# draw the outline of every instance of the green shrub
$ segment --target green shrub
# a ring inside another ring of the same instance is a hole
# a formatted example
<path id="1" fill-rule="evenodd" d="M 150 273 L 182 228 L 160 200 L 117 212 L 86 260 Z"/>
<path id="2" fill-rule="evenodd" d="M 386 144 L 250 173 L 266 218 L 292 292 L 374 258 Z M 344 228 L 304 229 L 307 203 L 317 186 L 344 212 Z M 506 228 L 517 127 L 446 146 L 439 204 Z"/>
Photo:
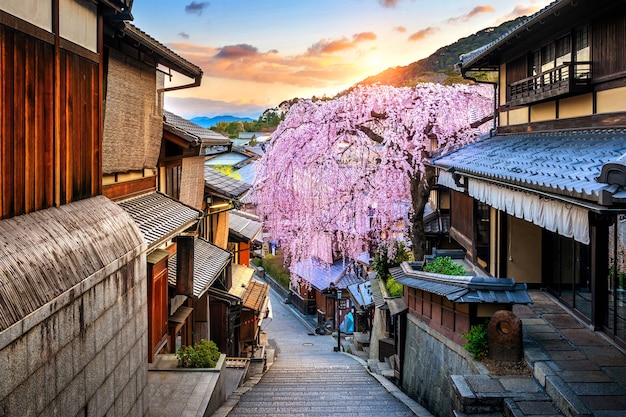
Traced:
<path id="1" fill-rule="evenodd" d="M 487 326 L 486 324 L 480 324 L 478 325 L 470 326 L 470 331 L 462 334 L 463 338 L 468 342 L 463 346 L 468 352 L 472 354 L 475 359 L 480 359 L 486 356 L 488 351 Z"/>
<path id="2" fill-rule="evenodd" d="M 437 273 L 449 275 L 453 275 L 457 276 L 466 275 L 465 268 L 461 265 L 457 264 L 449 257 L 435 257 L 433 261 L 429 262 L 424 265 L 423 270 L 427 272 Z"/>
<path id="3" fill-rule="evenodd" d="M 213 341 L 202 340 L 193 346 L 188 346 L 179 348 L 176 353 L 176 356 L 178 360 L 178 367 L 185 368 L 214 368 L 221 354 L 217 346 Z"/>
<path id="4" fill-rule="evenodd" d="M 290 282 L 291 278 L 289 273 L 283 266 L 283 256 L 275 256 L 271 254 L 266 254 L 262 259 L 258 258 L 254 258 L 251 262 L 258 266 L 262 267 L 266 273 L 270 276 L 282 286 L 287 289 L 291 288 L 290 287 Z"/>
<path id="5" fill-rule="evenodd" d="M 389 294 L 391 297 L 395 297 L 402 296 L 403 294 L 403 288 L 402 284 L 395 282 L 394 278 L 390 276 L 387 280 L 386 284 L 385 284 Z"/>
<path id="6" fill-rule="evenodd" d="M 385 243 L 380 245 L 374 255 L 372 261 L 372 267 L 379 278 L 386 282 L 391 276 L 388 269 L 399 266 L 403 262 L 412 260 L 412 254 L 406 247 L 403 242 L 395 241 L 393 251 L 392 250 L 393 257 L 389 259 L 389 249 Z"/>

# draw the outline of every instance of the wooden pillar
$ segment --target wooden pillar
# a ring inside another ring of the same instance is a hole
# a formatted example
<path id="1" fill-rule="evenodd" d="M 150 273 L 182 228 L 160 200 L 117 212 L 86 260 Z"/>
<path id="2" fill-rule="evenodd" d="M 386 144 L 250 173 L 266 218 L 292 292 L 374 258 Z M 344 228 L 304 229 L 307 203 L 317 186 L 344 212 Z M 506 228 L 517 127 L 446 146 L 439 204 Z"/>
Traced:
<path id="1" fill-rule="evenodd" d="M 180 234 L 176 239 L 177 252 L 176 271 L 176 294 L 181 295 L 193 296 L 194 255 L 195 236 L 192 234 Z"/>
<path id="2" fill-rule="evenodd" d="M 612 219 L 604 216 L 590 214 L 590 238 L 591 272 L 592 306 L 591 316 L 592 325 L 596 329 L 600 329 L 604 323 L 605 311 L 608 301 L 608 279 L 609 229 Z"/>

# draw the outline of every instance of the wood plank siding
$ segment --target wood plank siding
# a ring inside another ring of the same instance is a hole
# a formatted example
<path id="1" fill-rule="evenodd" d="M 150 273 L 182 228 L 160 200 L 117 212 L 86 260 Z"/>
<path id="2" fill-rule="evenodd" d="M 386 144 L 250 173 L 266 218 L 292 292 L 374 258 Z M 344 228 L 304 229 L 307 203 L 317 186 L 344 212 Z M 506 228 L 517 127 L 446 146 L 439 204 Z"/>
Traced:
<path id="1" fill-rule="evenodd" d="M 623 46 L 624 39 L 626 39 L 626 15 L 622 10 L 621 12 L 612 14 L 607 14 L 600 18 L 594 20 L 592 24 L 592 31 L 591 40 L 594 68 L 594 79 L 598 80 L 620 76 L 622 77 L 626 75 L 626 50 Z"/>
<path id="2" fill-rule="evenodd" d="M 99 63 L 61 49 L 56 49 L 53 43 L 20 32 L 6 26 L 0 25 L 0 218 L 7 218 L 95 196 L 100 193 L 101 183 L 98 160 L 100 150 Z"/>

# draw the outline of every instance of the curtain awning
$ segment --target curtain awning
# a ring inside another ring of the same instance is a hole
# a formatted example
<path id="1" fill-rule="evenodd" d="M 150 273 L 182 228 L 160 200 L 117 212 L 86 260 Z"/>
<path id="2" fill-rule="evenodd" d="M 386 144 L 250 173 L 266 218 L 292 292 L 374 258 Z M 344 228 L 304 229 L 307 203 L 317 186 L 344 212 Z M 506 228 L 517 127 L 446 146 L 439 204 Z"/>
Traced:
<path id="1" fill-rule="evenodd" d="M 580 207 L 557 200 L 548 198 L 535 194 L 517 191 L 504 186 L 493 184 L 488 182 L 465 177 L 468 194 L 475 199 L 513 216 L 523 219 L 555 233 L 575 240 L 584 244 L 590 244 L 588 210 Z M 443 171 L 439 174 L 438 183 L 452 189 L 459 190 L 455 183 L 451 173 Z"/>

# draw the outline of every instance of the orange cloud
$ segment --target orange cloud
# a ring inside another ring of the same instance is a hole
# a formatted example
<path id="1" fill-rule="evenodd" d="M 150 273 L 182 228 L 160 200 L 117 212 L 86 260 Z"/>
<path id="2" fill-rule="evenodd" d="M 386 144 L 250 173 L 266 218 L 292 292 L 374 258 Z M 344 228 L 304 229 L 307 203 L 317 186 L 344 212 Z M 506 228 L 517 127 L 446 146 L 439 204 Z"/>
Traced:
<path id="1" fill-rule="evenodd" d="M 512 12 L 504 16 L 498 20 L 498 24 L 502 23 L 506 21 L 512 20 L 522 16 L 529 16 L 535 13 L 541 9 L 541 7 L 535 6 L 520 5 L 516 5 Z"/>
<path id="2" fill-rule="evenodd" d="M 464 15 L 456 17 L 451 18 L 446 21 L 449 23 L 453 23 L 466 22 L 470 20 L 474 17 L 481 14 L 491 12 L 495 12 L 495 10 L 492 6 L 487 5 L 483 6 L 478 6 L 474 7 L 471 11 Z"/>
<path id="3" fill-rule="evenodd" d="M 361 32 L 353 35 L 352 40 L 349 40 L 344 37 L 340 39 L 333 40 L 323 39 L 309 47 L 307 51 L 308 55 L 312 56 L 324 54 L 330 54 L 341 51 L 355 48 L 359 42 L 371 41 L 377 38 L 373 32 Z"/>
<path id="4" fill-rule="evenodd" d="M 407 29 L 403 26 L 398 26 L 393 28 L 393 31 L 400 33 L 405 33 Z"/>
<path id="5" fill-rule="evenodd" d="M 396 6 L 398 2 L 398 0 L 379 0 L 379 3 L 384 7 L 390 8 Z"/>
<path id="6" fill-rule="evenodd" d="M 219 48 L 205 47 L 189 43 L 173 43 L 167 45 L 179 54 L 202 68 L 206 76 L 218 78 L 258 82 L 270 84 L 279 83 L 302 87 L 315 87 L 328 84 L 329 81 L 338 84 L 350 79 L 359 69 L 355 60 L 346 60 L 342 56 L 330 53 L 336 51 L 341 51 L 347 47 L 344 42 L 352 47 L 357 43 L 376 38 L 367 33 L 354 35 L 352 41 L 344 40 L 328 42 L 325 44 L 324 53 L 314 54 L 307 53 L 294 56 L 282 56 L 275 50 L 263 52 L 249 44 L 230 45 Z"/>
<path id="7" fill-rule="evenodd" d="M 436 27 L 428 27 L 426 28 L 418 31 L 414 33 L 409 36 L 408 40 L 412 42 L 420 41 L 434 34 L 440 30 Z"/>

